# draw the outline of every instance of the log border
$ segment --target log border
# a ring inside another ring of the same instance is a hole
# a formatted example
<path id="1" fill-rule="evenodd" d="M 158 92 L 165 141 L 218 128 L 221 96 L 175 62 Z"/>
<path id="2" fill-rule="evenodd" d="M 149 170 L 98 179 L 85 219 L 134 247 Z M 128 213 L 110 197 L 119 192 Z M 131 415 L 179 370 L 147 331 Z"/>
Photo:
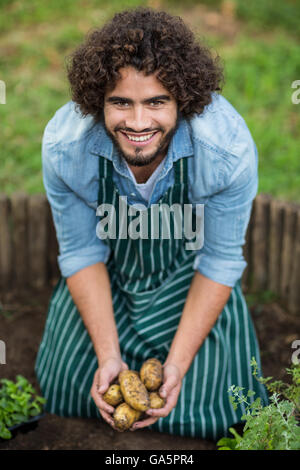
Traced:
<path id="1" fill-rule="evenodd" d="M 275 199 L 268 194 L 260 193 L 255 197 L 243 248 L 243 252 L 247 265 L 242 277 L 242 287 L 245 292 L 256 293 L 267 290 L 275 293 L 279 301 L 290 313 L 300 315 L 300 205 Z M 16 192 L 10 197 L 0 193 L 0 295 L 8 290 L 39 289 L 56 284 L 60 276 L 60 272 L 57 261 L 58 251 L 58 245 L 50 207 L 46 194 L 40 194 L 28 195 L 22 192 Z"/>

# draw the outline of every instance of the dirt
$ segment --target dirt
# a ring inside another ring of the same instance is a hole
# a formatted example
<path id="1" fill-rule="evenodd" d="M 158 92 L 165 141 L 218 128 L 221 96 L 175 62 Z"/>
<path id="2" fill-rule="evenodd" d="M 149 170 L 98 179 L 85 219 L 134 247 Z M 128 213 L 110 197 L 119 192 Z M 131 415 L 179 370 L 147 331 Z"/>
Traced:
<path id="1" fill-rule="evenodd" d="M 215 450 L 217 445 L 213 442 L 197 438 L 185 438 L 163 434 L 146 429 L 133 432 L 121 433 L 115 431 L 106 424 L 96 419 L 64 418 L 47 413 L 39 422 L 37 428 L 26 433 L 18 432 L 13 439 L 0 442 L 0 449 L 21 450 L 56 450 L 60 449 L 71 450 L 148 450 Z M 34 371 L 34 363 L 45 323 L 47 308 L 52 286 L 38 293 L 7 293 L 4 300 L 0 298 L 0 339 L 6 343 L 6 364 L 0 364 L 0 377 L 5 377 L 14 380 L 17 374 L 23 375 L 31 381 L 38 391 L 39 390 Z M 289 379 L 285 372 L 286 367 L 290 367 L 293 350 L 292 345 L 293 341 L 300 338 L 300 317 L 292 316 L 276 303 L 261 305 L 256 305 L 250 308 L 260 345 L 263 375 L 283 380 Z"/>

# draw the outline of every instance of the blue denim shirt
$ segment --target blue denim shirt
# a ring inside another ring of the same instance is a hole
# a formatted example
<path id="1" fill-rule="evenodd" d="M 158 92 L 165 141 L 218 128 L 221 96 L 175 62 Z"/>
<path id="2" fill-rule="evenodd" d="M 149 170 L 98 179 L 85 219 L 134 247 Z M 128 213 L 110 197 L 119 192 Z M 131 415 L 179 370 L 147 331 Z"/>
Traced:
<path id="1" fill-rule="evenodd" d="M 174 182 L 174 162 L 183 157 L 192 156 L 188 161 L 188 196 L 191 204 L 204 204 L 204 242 L 195 259 L 194 268 L 207 277 L 222 284 L 233 287 L 240 278 L 247 264 L 243 256 L 243 248 L 253 200 L 257 192 L 258 182 L 257 168 L 258 162 L 257 149 L 245 122 L 236 110 L 222 95 L 213 94 L 213 99 L 201 115 L 197 115 L 188 121 L 180 115 L 179 126 L 169 146 L 163 169 L 155 183 L 149 202 L 145 201 L 137 190 L 124 161 L 116 149 L 102 124 L 95 122 L 91 115 L 83 118 L 72 100 L 67 103 L 58 110 L 45 128 L 42 146 L 43 180 L 52 213 L 59 245 L 58 262 L 62 276 L 69 277 L 85 267 L 100 262 L 107 262 L 110 252 L 108 245 L 96 235 L 96 227 L 100 218 L 96 215 L 99 179 L 98 168 L 98 158 L 107 158 L 113 162 L 113 179 L 121 194 L 126 195 L 128 204 L 142 203 L 148 207 L 157 202 Z"/>

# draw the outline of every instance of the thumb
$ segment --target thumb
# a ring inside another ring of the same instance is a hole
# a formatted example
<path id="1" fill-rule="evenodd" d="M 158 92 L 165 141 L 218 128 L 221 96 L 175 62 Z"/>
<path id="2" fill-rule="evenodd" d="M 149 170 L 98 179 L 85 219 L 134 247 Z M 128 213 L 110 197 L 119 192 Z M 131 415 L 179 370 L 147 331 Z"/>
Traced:
<path id="1" fill-rule="evenodd" d="M 107 389 L 108 389 L 113 378 L 112 376 L 111 378 L 111 371 L 107 370 L 108 369 L 104 369 L 100 372 L 99 385 L 99 391 L 101 394 L 105 393 Z"/>
<path id="2" fill-rule="evenodd" d="M 167 396 L 173 388 L 177 385 L 178 381 L 178 379 L 176 375 L 175 374 L 172 374 L 168 375 L 164 383 L 161 388 L 159 393 L 162 398 L 166 398 Z"/>
<path id="3" fill-rule="evenodd" d="M 121 371 L 128 370 L 129 368 L 127 364 L 123 361 L 121 367 Z"/>

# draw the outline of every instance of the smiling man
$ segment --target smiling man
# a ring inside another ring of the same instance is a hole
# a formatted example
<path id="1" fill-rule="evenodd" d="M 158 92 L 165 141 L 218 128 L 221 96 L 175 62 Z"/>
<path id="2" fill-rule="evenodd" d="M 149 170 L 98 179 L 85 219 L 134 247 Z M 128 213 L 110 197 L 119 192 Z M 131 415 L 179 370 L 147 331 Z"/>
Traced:
<path id="1" fill-rule="evenodd" d="M 36 363 L 36 372 L 50 412 L 65 416 L 101 417 L 113 427 L 114 408 L 104 402 L 103 395 L 121 371 L 128 368 L 138 370 L 147 358 L 156 357 L 163 363 L 164 377 L 159 393 L 165 400 L 164 408 L 147 411 L 131 430 L 147 427 L 167 433 L 216 439 L 228 432 L 228 427 L 241 421 L 241 412 L 233 410 L 228 399 L 228 388 L 233 384 L 254 390 L 267 404 L 266 390 L 252 378 L 250 363 L 252 356 L 260 363 L 259 349 L 254 328 L 241 288 L 241 276 L 246 265 L 242 252 L 253 200 L 257 190 L 257 153 L 255 144 L 243 119 L 227 100 L 221 96 L 222 69 L 206 47 L 200 45 L 180 18 L 146 8 L 117 13 L 102 29 L 93 31 L 72 55 L 68 70 L 73 100 L 59 109 L 46 128 L 43 140 L 43 176 L 58 239 L 61 276 L 52 294 L 44 333 Z M 186 232 L 180 238 L 178 228 L 186 227 L 186 217 L 165 220 L 166 208 L 193 208 L 193 228 L 199 218 L 198 209 L 204 205 L 204 243 L 200 249 L 190 249 Z M 157 230 L 159 220 L 153 216 L 153 207 L 158 208 L 169 236 L 143 236 L 143 223 L 151 235 Z M 99 219 L 104 216 L 105 210 L 114 209 L 107 218 L 117 230 L 97 231 Z M 134 230 L 128 232 L 123 228 L 133 224 L 137 211 L 142 215 Z"/>
<path id="2" fill-rule="evenodd" d="M 121 77 L 113 91 L 107 93 L 105 97 L 104 114 L 105 124 L 107 132 L 128 164 L 134 167 L 147 167 L 147 173 L 149 177 L 164 157 L 169 144 L 176 130 L 177 122 L 177 104 L 174 98 L 161 84 L 154 75 L 146 76 L 132 67 L 127 67 L 119 70 Z M 145 169 L 138 168 L 139 175 L 145 174 Z M 138 182 L 144 183 L 139 177 Z M 147 176 L 143 179 L 148 180 Z"/>

